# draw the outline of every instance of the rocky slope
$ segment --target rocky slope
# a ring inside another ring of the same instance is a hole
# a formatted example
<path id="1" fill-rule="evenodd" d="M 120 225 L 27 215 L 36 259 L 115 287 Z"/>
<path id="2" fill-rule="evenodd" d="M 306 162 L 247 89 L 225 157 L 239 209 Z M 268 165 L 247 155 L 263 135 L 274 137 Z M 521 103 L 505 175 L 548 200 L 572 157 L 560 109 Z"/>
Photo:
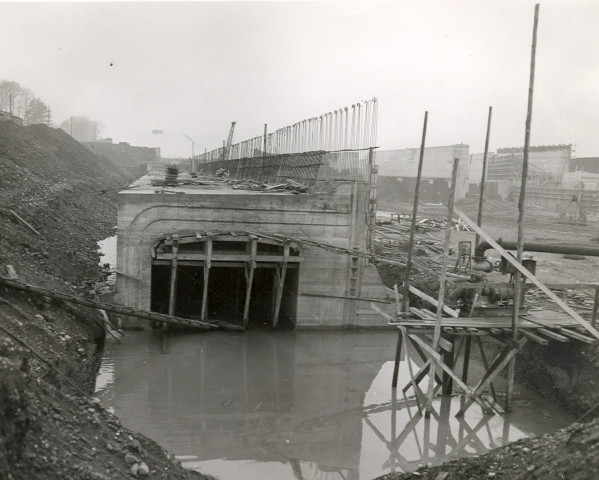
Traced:
<path id="1" fill-rule="evenodd" d="M 548 435 L 518 441 L 479 457 L 455 460 L 439 466 L 419 469 L 415 472 L 403 474 L 398 473 L 385 475 L 376 480 L 478 480 L 483 479 L 506 480 L 593 480 L 599 478 L 599 419 L 587 424 L 576 424 Z"/>
<path id="2" fill-rule="evenodd" d="M 172 479 L 202 478 L 198 474 L 185 470 L 155 442 L 122 427 L 117 419 L 91 398 L 104 337 L 100 315 L 95 311 L 16 292 L 0 287 L 0 479 L 122 479 L 131 476 Z M 94 285 L 104 278 L 95 242 L 112 234 L 116 223 L 116 193 L 128 180 L 107 160 L 94 154 L 60 130 L 41 125 L 20 127 L 8 122 L 0 122 L 0 274 L 7 274 L 6 266 L 11 264 L 22 281 L 77 295 L 94 295 Z"/>

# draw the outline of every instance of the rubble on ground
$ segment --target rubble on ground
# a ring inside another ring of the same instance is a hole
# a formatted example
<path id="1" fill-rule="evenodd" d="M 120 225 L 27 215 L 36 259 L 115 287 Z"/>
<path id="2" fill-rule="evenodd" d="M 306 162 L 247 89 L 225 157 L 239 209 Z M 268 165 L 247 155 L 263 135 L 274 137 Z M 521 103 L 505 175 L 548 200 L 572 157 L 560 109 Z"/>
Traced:
<path id="1" fill-rule="evenodd" d="M 227 170 L 227 174 L 217 172 L 216 175 L 209 175 L 193 173 L 174 173 L 176 167 L 167 167 L 167 174 L 157 173 L 150 174 L 150 182 L 152 186 L 169 186 L 173 187 L 182 186 L 219 186 L 224 184 L 229 185 L 234 189 L 257 191 L 268 193 L 278 193 L 285 192 L 295 194 L 308 193 L 309 187 L 291 179 L 286 179 L 285 182 L 274 184 L 256 181 L 251 179 L 240 179 L 230 178 Z M 156 193 L 165 193 L 165 190 L 157 190 Z M 174 191 L 171 193 L 185 193 Z"/>

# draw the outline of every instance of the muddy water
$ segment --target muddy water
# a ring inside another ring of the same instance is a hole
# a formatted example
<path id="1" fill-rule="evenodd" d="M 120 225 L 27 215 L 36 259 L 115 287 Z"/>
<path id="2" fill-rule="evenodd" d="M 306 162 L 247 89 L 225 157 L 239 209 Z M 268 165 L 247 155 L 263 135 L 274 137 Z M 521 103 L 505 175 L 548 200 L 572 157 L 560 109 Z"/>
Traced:
<path id="1" fill-rule="evenodd" d="M 159 337 L 151 332 L 130 333 L 120 345 L 108 344 L 97 386 L 97 394 L 107 408 L 112 407 L 125 425 L 154 439 L 176 454 L 184 466 L 224 479 L 371 479 L 384 473 L 413 470 L 424 464 L 436 464 L 456 456 L 473 455 L 526 436 L 545 433 L 570 423 L 575 419 L 518 385 L 514 414 L 502 416 L 483 416 L 478 406 L 471 407 L 463 419 L 454 418 L 460 404 L 460 396 L 438 398 L 434 404 L 435 411 L 429 420 L 419 415 L 412 396 L 393 398 L 390 386 L 395 346 L 395 332 L 276 332 L 250 331 L 243 333 L 173 333 L 170 339 L 170 354 L 162 355 Z M 404 386 L 410 377 L 403 362 L 399 385 Z M 471 375 L 480 374 L 480 369 L 471 368 Z"/>

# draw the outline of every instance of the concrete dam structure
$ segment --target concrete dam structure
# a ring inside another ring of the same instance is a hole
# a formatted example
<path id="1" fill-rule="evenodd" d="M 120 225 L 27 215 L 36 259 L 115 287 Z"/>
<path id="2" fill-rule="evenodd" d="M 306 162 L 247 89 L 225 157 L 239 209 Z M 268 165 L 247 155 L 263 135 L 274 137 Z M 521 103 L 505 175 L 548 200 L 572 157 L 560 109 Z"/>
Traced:
<path id="1" fill-rule="evenodd" d="M 141 178 L 119 194 L 117 254 L 117 299 L 124 305 L 193 319 L 225 321 L 245 326 L 265 326 L 339 328 L 386 325 L 369 305 L 373 300 L 382 308 L 386 307 L 386 292 L 375 267 L 367 258 L 331 251 L 330 247 L 361 252 L 371 250 L 376 198 L 371 178 L 374 167 L 372 150 L 339 154 L 320 152 L 265 156 L 257 158 L 210 162 L 201 164 L 200 173 L 182 174 L 173 179 L 163 175 L 149 175 Z M 139 325 L 135 319 L 125 319 L 129 327 Z"/>

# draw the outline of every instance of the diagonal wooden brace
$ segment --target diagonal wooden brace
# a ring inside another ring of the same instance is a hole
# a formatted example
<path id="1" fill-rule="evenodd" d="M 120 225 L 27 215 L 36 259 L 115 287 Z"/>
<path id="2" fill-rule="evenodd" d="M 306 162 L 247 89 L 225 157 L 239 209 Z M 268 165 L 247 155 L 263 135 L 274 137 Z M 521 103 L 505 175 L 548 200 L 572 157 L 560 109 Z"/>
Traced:
<path id="1" fill-rule="evenodd" d="M 410 333 L 409 337 L 415 341 L 430 355 L 430 359 L 442 368 L 466 394 L 469 398 L 466 403 L 475 401 L 480 405 L 484 412 L 492 411 L 492 407 L 487 400 L 482 397 L 474 390 L 473 390 L 461 380 L 457 374 L 443 362 L 441 356 L 436 352 L 416 335 Z"/>
<path id="2" fill-rule="evenodd" d="M 498 356 L 491 365 L 489 369 L 473 390 L 473 393 L 478 396 L 479 392 L 482 392 L 487 385 L 492 381 L 519 351 L 521 347 L 526 343 L 527 339 L 524 336 L 519 342 L 520 348 L 512 348 L 506 347 Z M 465 412 L 473 403 L 472 397 L 469 397 L 461 408 L 456 414 L 456 417 L 462 416 Z"/>

